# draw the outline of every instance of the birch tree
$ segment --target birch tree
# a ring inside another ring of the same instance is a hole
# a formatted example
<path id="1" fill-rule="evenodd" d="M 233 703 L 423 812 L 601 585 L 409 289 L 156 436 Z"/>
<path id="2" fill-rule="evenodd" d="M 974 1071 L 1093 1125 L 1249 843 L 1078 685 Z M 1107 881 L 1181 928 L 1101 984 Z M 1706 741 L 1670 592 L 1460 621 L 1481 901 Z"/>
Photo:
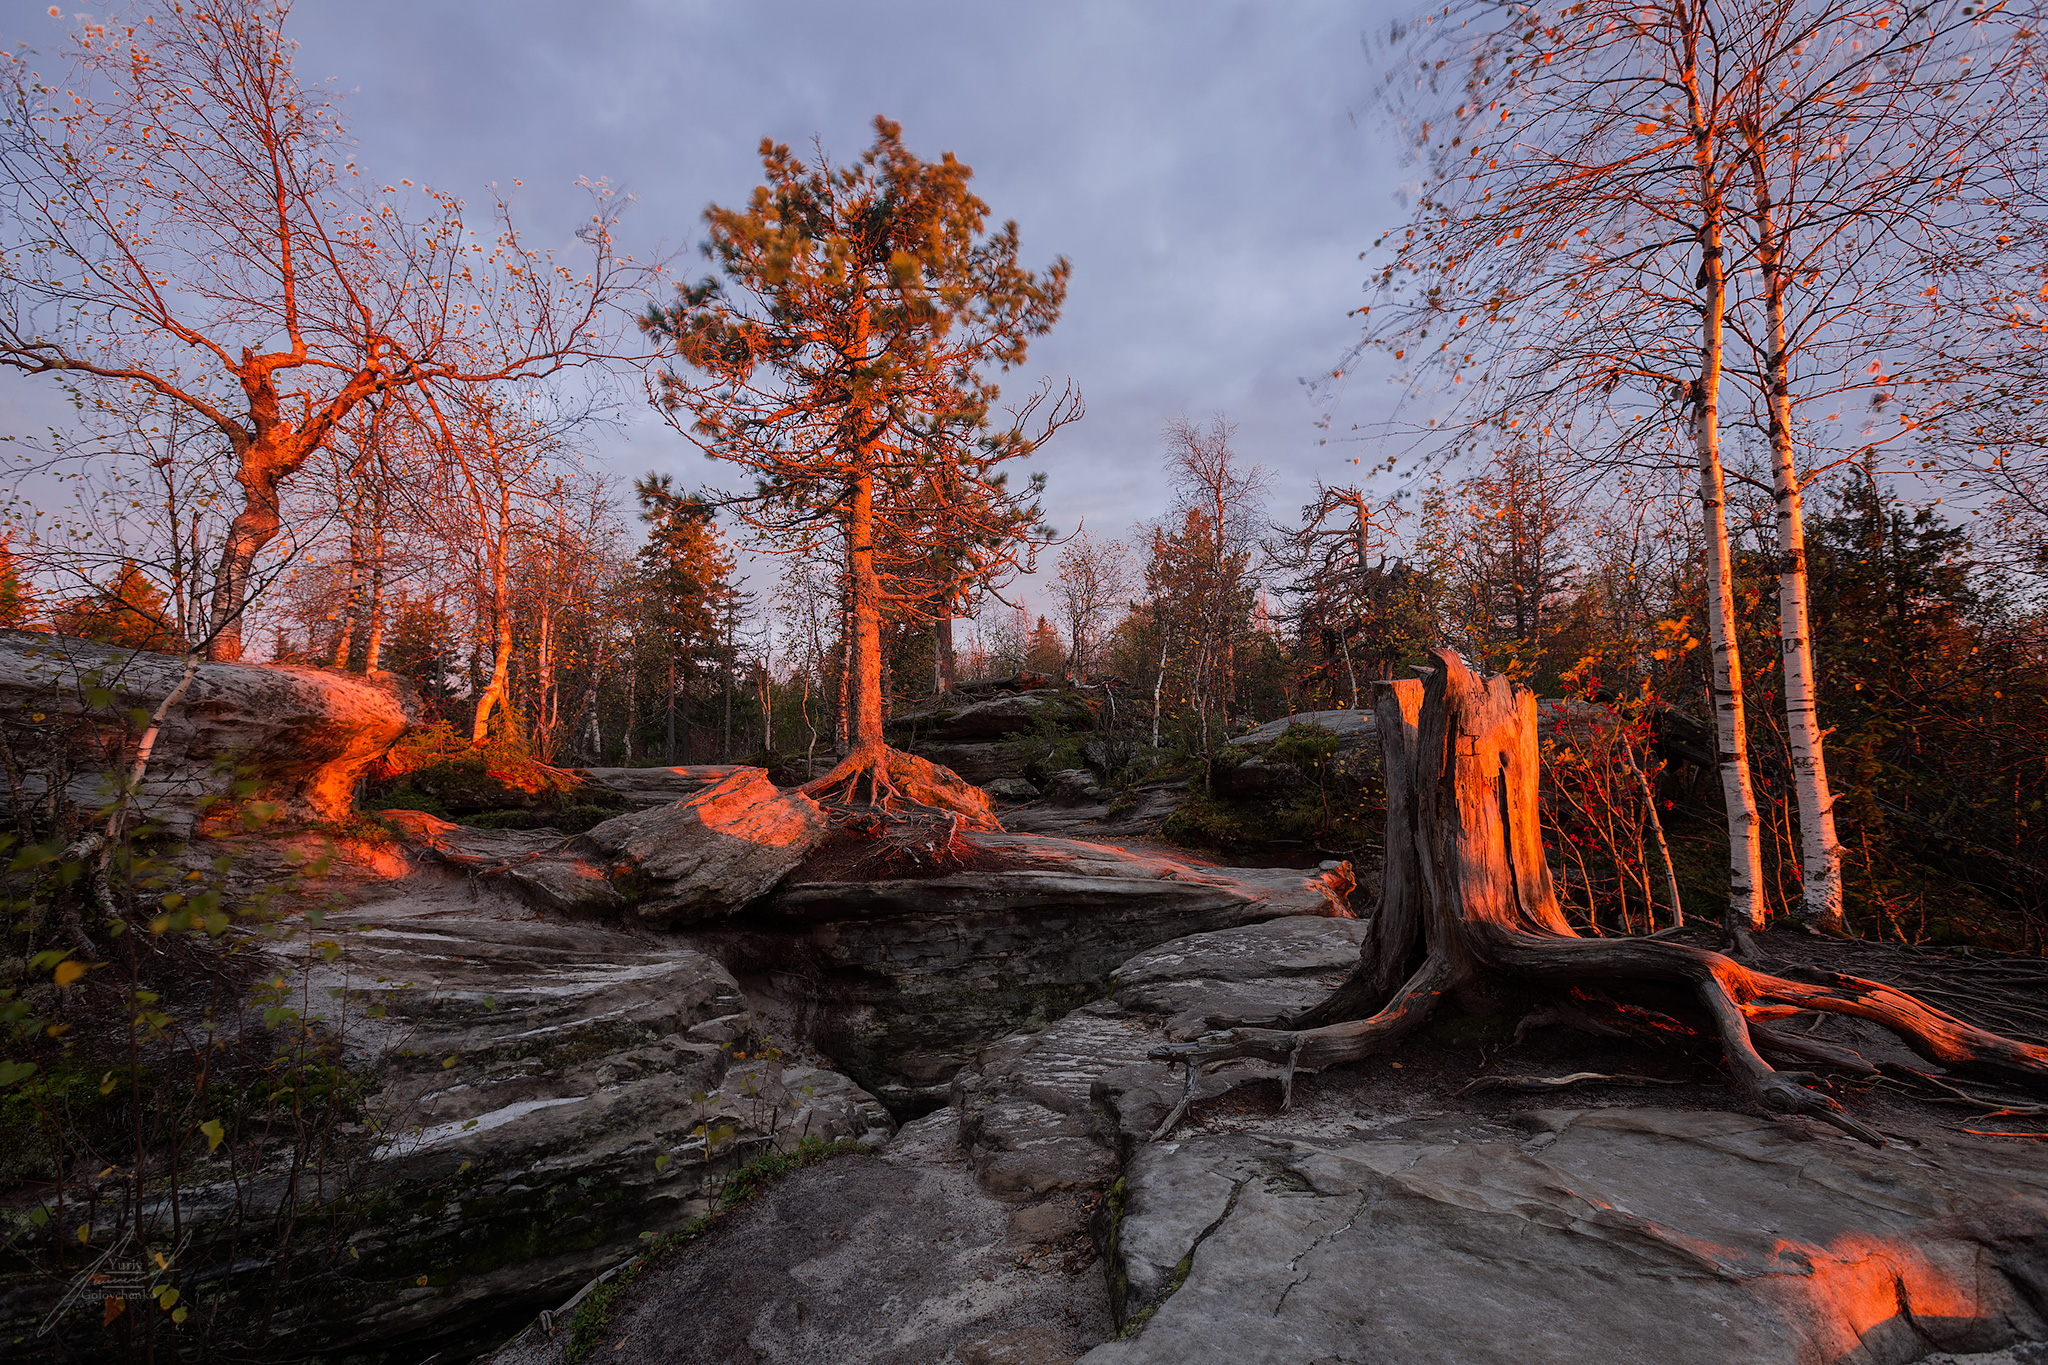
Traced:
<path id="1" fill-rule="evenodd" d="M 1416 130 L 1427 177 L 1423 198 L 1378 279 L 1382 300 L 1367 339 L 1443 380 L 1450 406 L 1434 422 L 1450 453 L 1528 432 L 1594 465 L 1652 465 L 1668 477 L 1690 462 L 1705 530 L 1710 683 L 1730 844 L 1730 931 L 1764 924 L 1759 826 L 1750 774 L 1742 672 L 1736 637 L 1720 416 L 1726 351 L 1728 195 L 1743 167 L 1732 128 L 1745 75 L 1711 0 L 1664 0 L 1656 4 L 1477 4 L 1454 11 L 1439 42 L 1422 47 L 1416 99 L 1428 109 L 1456 99 L 1449 116 L 1424 120 Z"/>
<path id="2" fill-rule="evenodd" d="M 1804 508 L 1804 490 L 1830 468 L 1903 443 L 1958 396 L 1936 380 L 1945 363 L 1926 343 L 1945 336 L 1941 316 L 1953 303 L 1942 283 L 1997 249 L 1995 220 L 1971 199 L 2001 193 L 2012 183 L 2005 153 L 2038 118 L 2023 84 L 2031 59 L 2029 36 L 2016 18 L 1963 5 L 1760 3 L 1745 33 L 1749 79 L 1734 133 L 1745 168 L 1735 226 L 1755 267 L 1730 320 L 1749 360 L 1733 370 L 1761 408 L 1770 455 L 1779 565 L 1778 616 L 1788 738 L 1802 844 L 1803 917 L 1814 927 L 1843 932 L 1841 861 L 1825 761 L 1812 648 Z M 1865 410 L 1846 426 L 1839 419 L 1853 405 Z"/>
<path id="3" fill-rule="evenodd" d="M 525 246 L 500 202 L 494 239 L 471 234 L 459 200 L 421 190 L 421 210 L 397 187 L 366 182 L 350 161 L 333 100 L 298 80 L 284 29 L 290 4 L 222 0 L 207 5 L 136 6 L 124 22 L 85 22 L 68 35 L 69 70 L 46 81 L 9 53 L 6 119 L 0 121 L 0 364 L 19 372 L 150 390 L 212 426 L 231 448 L 241 499 L 213 573 L 206 650 L 213 660 L 239 659 L 256 558 L 280 533 L 285 488 L 352 412 L 377 394 L 426 386 L 526 381 L 608 356 L 613 301 L 640 273 L 611 252 L 610 209 L 602 204 L 580 233 L 594 260 L 582 275 Z"/>

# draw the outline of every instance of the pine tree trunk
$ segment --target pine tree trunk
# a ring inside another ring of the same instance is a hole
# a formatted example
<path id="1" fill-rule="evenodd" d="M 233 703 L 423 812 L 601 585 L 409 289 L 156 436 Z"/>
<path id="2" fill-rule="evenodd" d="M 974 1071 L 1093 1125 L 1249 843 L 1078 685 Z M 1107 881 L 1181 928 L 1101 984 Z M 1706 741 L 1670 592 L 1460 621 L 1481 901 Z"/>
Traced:
<path id="1" fill-rule="evenodd" d="M 1811 648 L 1802 492 L 1792 446 L 1784 293 L 1789 284 L 1782 267 L 1782 245 L 1775 231 L 1767 181 L 1758 160 L 1756 215 L 1759 232 L 1759 261 L 1764 279 L 1769 349 L 1764 356 L 1779 554 L 1779 617 L 1787 733 L 1801 830 L 1803 917 L 1809 925 L 1834 933 L 1845 932 L 1840 849 L 1832 813 L 1833 800 L 1826 773 Z"/>
<path id="2" fill-rule="evenodd" d="M 850 680 L 849 755 L 870 762 L 884 755 L 880 626 L 880 584 L 874 561 L 874 479 L 864 472 L 853 479 L 848 520 L 852 630 L 852 676 Z"/>
<path id="3" fill-rule="evenodd" d="M 957 665 L 953 623 L 950 602 L 941 606 L 939 614 L 934 623 L 935 667 L 935 691 L 940 697 L 950 695 L 955 685 Z"/>

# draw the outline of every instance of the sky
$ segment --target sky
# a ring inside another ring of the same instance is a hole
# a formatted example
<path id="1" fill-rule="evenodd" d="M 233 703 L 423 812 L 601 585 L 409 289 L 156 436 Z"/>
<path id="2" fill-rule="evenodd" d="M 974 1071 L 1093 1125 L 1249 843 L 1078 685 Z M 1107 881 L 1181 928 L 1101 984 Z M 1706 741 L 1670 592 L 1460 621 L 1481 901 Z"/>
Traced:
<path id="1" fill-rule="evenodd" d="M 633 198 L 620 229 L 621 249 L 646 259 L 667 250 L 697 275 L 705 205 L 742 202 L 759 179 L 762 137 L 851 159 L 869 143 L 876 114 L 897 120 L 918 156 L 959 155 L 996 221 L 1016 219 L 1029 267 L 1066 255 L 1074 271 L 1064 316 L 1004 389 L 1021 397 L 1041 376 L 1078 385 L 1088 414 L 1039 451 L 1051 524 L 1118 535 L 1167 508 L 1160 429 L 1173 416 L 1229 418 L 1240 453 L 1273 471 L 1272 515 L 1287 520 L 1319 479 L 1347 480 L 1378 448 L 1353 433 L 1387 416 L 1394 394 L 1371 370 L 1311 393 L 1303 381 L 1330 373 L 1356 338 L 1369 243 L 1398 220 L 1399 134 L 1380 106 L 1380 71 L 1365 43 L 1408 7 L 1398 0 L 1241 5 L 1054 0 L 1031 3 L 696 3 L 692 0 L 298 0 L 287 24 L 302 81 L 332 80 L 365 177 L 423 182 L 481 205 L 516 181 L 515 215 L 533 240 L 563 244 L 588 211 L 578 179 L 603 180 Z M 590 433 L 597 463 L 620 480 L 665 471 L 687 486 L 739 483 L 635 401 L 614 427 Z M 35 430 L 58 417 L 48 386 L 10 376 L 0 382 L 0 424 Z M 45 5 L 3 0 L 0 36 L 56 54 L 60 27 Z"/>

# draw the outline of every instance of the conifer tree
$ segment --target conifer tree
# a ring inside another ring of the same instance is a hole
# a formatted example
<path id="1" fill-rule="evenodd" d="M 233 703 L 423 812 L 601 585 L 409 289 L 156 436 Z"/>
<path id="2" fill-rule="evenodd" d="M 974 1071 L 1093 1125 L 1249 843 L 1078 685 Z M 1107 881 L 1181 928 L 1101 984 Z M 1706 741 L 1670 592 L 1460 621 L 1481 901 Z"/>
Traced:
<path id="1" fill-rule="evenodd" d="M 0 627 L 12 629 L 37 629 L 38 615 L 33 587 L 23 580 L 10 539 L 0 537 Z"/>
<path id="2" fill-rule="evenodd" d="M 929 163 L 907 151 L 897 124 L 878 117 L 874 144 L 852 165 L 804 161 L 772 141 L 761 146 L 765 178 L 744 208 L 710 207 L 708 253 L 720 271 L 647 314 L 643 325 L 689 369 L 660 376 L 659 402 L 706 452 L 756 475 L 756 490 L 727 504 L 776 553 L 841 553 L 851 642 L 847 758 L 808 790 L 882 802 L 900 793 L 896 777 L 909 774 L 929 796 L 928 772 L 887 748 L 882 731 L 882 619 L 933 599 L 925 564 L 935 551 L 953 560 L 961 577 L 948 590 L 1016 570 L 1043 540 L 1035 491 L 1009 488 L 999 466 L 1028 454 L 1080 411 L 1074 395 L 1042 389 L 1004 424 L 992 416 L 999 390 L 988 372 L 1022 364 L 1029 340 L 1050 330 L 1064 298 L 1070 266 L 1061 258 L 1041 275 L 1021 268 L 1016 224 L 985 233 L 988 206 L 967 189 L 971 171 L 950 154 Z"/>

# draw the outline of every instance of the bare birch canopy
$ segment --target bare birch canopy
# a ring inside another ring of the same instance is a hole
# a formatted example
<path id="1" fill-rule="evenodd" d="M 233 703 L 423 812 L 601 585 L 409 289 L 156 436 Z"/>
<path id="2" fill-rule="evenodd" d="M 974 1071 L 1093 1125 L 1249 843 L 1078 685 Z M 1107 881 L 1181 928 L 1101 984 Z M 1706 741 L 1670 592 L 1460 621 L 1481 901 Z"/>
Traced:
<path id="1" fill-rule="evenodd" d="M 10 80 L 0 153 L 0 363 L 25 373 L 76 376 L 149 390 L 195 413 L 232 447 L 245 504 L 232 526 L 215 579 L 209 634 L 213 658 L 237 659 L 254 558 L 280 530 L 280 486 L 298 472 L 357 407 L 380 392 L 445 382 L 490 383 L 535 379 L 613 350 L 610 300 L 636 273 L 610 250 L 610 208 L 601 202 L 581 233 L 595 259 L 582 275 L 525 246 L 500 200 L 496 233 L 480 239 L 465 223 L 461 201 L 421 188 L 416 208 L 401 187 L 366 181 L 351 161 L 332 101 L 297 81 L 283 27 L 290 5 L 224 0 L 212 5 L 156 9 L 130 23 L 87 24 L 76 33 L 65 87 L 47 83 L 9 56 Z"/>

